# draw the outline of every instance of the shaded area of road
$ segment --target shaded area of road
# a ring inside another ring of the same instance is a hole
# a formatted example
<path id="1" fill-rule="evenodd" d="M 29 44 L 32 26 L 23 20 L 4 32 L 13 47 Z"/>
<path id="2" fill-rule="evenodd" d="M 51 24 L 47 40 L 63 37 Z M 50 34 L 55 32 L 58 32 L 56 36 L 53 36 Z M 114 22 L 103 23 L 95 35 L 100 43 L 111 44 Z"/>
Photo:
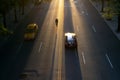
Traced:
<path id="1" fill-rule="evenodd" d="M 65 72 L 66 80 L 82 80 L 81 70 L 79 69 L 81 69 L 79 59 L 78 53 L 77 53 L 76 49 L 71 50 L 73 49 L 69 50 L 71 49 L 66 49 L 65 52 Z"/>
<path id="2" fill-rule="evenodd" d="M 34 41 L 26 42 L 23 37 L 25 28 L 27 25 L 28 24 L 32 22 L 36 22 L 39 26 L 39 29 L 41 29 L 41 25 L 42 25 L 47 12 L 49 7 L 49 4 L 45 5 L 45 2 L 43 6 L 42 4 L 42 7 L 38 6 L 35 6 L 24 18 L 19 24 L 16 28 L 14 33 L 1 48 L 0 51 L 1 52 L 0 55 L 0 60 L 1 64 L 0 69 L 1 71 L 0 76 L 0 80 L 16 80 L 17 77 L 23 69 L 26 64 L 28 58 L 31 53 L 32 49 L 34 45 Z M 23 49 L 22 53 L 21 50 L 21 49 Z M 39 16 L 41 17 L 38 17 Z"/>
<path id="3" fill-rule="evenodd" d="M 73 48 L 69 49 L 65 49 L 65 55 L 64 53 L 65 59 L 64 58 L 65 65 L 64 63 L 65 69 L 64 68 L 65 71 L 65 80 L 82 80 L 82 76 L 81 72 L 80 61 L 79 56 L 76 49 L 71 49 Z M 72 10 L 71 12 L 72 8 L 72 7 L 70 3 L 72 1 L 65 0 L 64 3 L 64 9 L 65 7 L 64 12 L 65 15 L 64 20 L 64 33 L 69 32 L 73 32 L 74 33 L 75 32 L 74 29 L 73 21 L 72 16 Z"/>

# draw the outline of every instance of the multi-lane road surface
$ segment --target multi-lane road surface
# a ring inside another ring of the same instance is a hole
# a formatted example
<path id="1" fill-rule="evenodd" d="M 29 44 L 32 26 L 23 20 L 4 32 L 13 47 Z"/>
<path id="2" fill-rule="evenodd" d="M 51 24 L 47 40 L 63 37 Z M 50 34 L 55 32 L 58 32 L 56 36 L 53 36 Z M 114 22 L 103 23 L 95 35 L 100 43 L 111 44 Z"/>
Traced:
<path id="1" fill-rule="evenodd" d="M 119 45 L 120 47 L 120 42 L 115 36 L 104 21 L 104 20 L 97 11 L 88 0 L 53 0 L 49 3 L 42 3 L 42 5 L 36 6 L 31 10 L 31 11 L 22 21 L 17 27 L 13 36 L 9 38 L 8 42 L 0 49 L 0 55 L 1 53 L 0 60 L 1 64 L 0 69 L 0 80 L 20 80 L 21 76 L 20 75 L 24 73 L 25 75 L 26 73 L 25 78 L 29 80 L 120 80 L 120 56 L 120 52 Z M 38 24 L 39 26 L 39 31 L 35 40 L 33 41 L 24 41 L 23 35 L 24 35 L 25 28 L 27 24 L 31 23 L 34 22 Z M 76 33 L 78 46 L 76 49 L 65 49 L 64 42 L 64 33 L 66 32 L 72 32 Z M 58 18 L 58 26 L 55 25 L 55 19 Z"/>

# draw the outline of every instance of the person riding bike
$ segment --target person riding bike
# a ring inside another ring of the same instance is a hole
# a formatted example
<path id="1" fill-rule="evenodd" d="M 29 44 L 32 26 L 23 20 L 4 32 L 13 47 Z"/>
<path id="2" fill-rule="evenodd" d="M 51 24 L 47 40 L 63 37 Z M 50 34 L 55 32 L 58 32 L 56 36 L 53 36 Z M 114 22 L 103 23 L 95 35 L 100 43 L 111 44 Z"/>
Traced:
<path id="1" fill-rule="evenodd" d="M 55 21 L 57 27 L 58 24 L 58 19 L 56 17 Z"/>

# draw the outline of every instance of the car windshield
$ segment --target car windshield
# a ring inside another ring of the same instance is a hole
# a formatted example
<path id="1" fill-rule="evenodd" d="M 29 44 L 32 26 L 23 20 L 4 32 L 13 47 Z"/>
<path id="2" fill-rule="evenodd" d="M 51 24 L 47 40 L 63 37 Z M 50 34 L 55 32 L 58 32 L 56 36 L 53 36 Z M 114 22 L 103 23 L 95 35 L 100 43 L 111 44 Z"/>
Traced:
<path id="1" fill-rule="evenodd" d="M 67 36 L 68 42 L 74 42 L 73 36 L 72 35 L 68 35 L 70 36 Z"/>

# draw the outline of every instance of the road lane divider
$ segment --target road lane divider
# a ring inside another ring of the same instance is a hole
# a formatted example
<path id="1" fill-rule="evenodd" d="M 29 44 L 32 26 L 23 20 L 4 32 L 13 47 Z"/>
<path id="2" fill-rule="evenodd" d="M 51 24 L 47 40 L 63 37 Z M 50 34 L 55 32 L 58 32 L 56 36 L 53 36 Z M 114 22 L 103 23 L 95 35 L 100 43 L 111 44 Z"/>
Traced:
<path id="1" fill-rule="evenodd" d="M 42 42 L 41 41 L 38 52 L 40 52 L 42 46 Z"/>
<path id="2" fill-rule="evenodd" d="M 82 54 L 83 63 L 86 64 L 84 53 L 83 51 Z"/>
<path id="3" fill-rule="evenodd" d="M 96 31 L 96 30 L 93 24 L 92 27 L 92 28 L 95 33 Z"/>
<path id="4" fill-rule="evenodd" d="M 23 44 L 23 41 L 19 46 L 16 52 L 17 55 L 19 53 L 21 48 L 22 48 Z"/>
<path id="5" fill-rule="evenodd" d="M 108 55 L 106 53 L 106 57 L 112 69 L 114 68 L 112 64 Z"/>

